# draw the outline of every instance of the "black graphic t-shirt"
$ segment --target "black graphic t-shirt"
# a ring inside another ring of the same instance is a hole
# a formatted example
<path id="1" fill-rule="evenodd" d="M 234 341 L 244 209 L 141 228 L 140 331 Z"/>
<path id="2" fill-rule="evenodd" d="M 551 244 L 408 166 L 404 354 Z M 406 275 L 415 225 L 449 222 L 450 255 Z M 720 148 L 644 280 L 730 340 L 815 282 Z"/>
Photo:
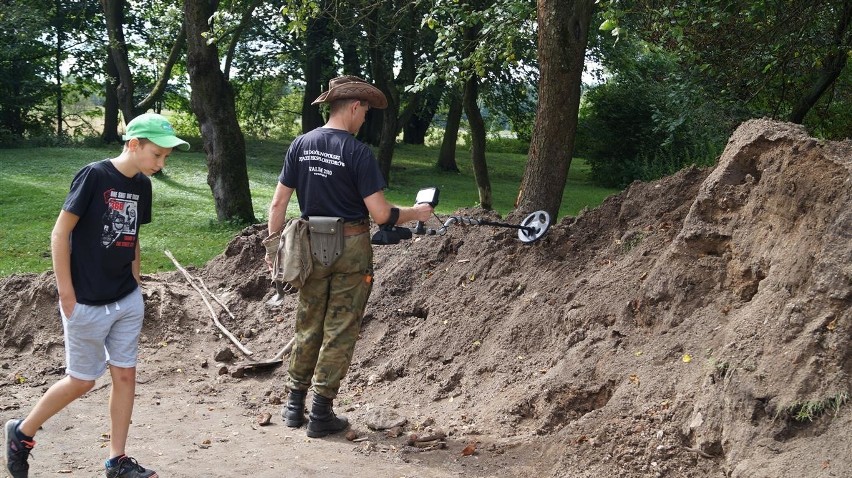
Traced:
<path id="1" fill-rule="evenodd" d="M 125 177 L 108 159 L 86 165 L 76 174 L 62 209 L 81 217 L 71 233 L 71 273 L 77 301 L 89 305 L 100 305 L 117 301 L 135 289 L 138 285 L 132 272 L 132 262 L 135 258 L 139 227 L 151 221 L 151 206 L 152 188 L 150 179 L 141 173 L 131 178 Z"/>
<path id="2" fill-rule="evenodd" d="M 295 188 L 302 216 L 327 216 L 342 217 L 346 222 L 367 218 L 369 213 L 362 199 L 386 188 L 386 184 L 372 150 L 345 131 L 322 127 L 311 131 L 295 139 L 288 150 L 279 180 L 284 186 Z"/>

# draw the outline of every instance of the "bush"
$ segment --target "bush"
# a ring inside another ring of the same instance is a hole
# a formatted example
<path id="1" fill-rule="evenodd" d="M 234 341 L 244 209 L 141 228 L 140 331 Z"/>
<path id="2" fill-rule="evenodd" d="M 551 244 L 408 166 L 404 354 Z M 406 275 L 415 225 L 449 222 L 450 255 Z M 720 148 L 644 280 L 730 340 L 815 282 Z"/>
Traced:
<path id="1" fill-rule="evenodd" d="M 601 185 L 609 187 L 624 187 L 635 179 L 652 180 L 674 172 L 688 165 L 713 163 L 732 127 L 731 122 L 706 96 L 699 86 L 678 75 L 676 63 L 664 54 L 650 52 L 642 55 L 628 70 L 619 72 L 608 81 L 589 90 L 582 100 L 575 155 L 585 156 L 590 163 L 592 180 Z"/>

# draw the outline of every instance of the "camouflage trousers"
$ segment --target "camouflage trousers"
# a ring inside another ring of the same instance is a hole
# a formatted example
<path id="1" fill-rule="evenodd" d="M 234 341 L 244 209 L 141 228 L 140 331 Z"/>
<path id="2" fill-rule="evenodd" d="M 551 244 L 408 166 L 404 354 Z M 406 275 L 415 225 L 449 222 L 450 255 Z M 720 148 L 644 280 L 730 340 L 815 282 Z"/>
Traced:
<path id="1" fill-rule="evenodd" d="M 313 271 L 300 290 L 296 319 L 296 338 L 290 355 L 288 388 L 292 390 L 308 390 L 312 384 L 316 393 L 331 399 L 336 397 L 341 382 L 349 368 L 360 331 L 361 323 L 366 304 L 372 289 L 373 257 L 369 233 L 346 237 L 344 249 L 340 257 L 328 268 L 314 258 Z"/>

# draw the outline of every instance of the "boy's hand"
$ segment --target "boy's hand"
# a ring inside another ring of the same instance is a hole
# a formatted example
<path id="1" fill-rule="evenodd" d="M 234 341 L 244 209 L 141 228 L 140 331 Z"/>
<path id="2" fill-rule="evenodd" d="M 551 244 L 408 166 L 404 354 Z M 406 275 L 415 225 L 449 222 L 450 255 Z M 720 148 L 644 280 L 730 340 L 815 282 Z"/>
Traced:
<path id="1" fill-rule="evenodd" d="M 60 297 L 60 307 L 62 313 L 66 319 L 70 318 L 73 313 L 75 307 L 77 303 L 76 301 L 76 297 L 64 298 Z"/>

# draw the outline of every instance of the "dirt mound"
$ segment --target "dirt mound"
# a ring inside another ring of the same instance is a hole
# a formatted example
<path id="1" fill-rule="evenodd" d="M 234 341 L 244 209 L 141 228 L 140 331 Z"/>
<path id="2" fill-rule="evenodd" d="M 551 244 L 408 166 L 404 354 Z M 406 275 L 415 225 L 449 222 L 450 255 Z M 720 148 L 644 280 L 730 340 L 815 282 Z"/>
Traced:
<path id="1" fill-rule="evenodd" d="M 850 404 L 852 284 L 852 143 L 819 143 L 794 125 L 758 120 L 745 123 L 734 133 L 716 169 L 689 169 L 654 183 L 636 183 L 595 209 L 557 223 L 541 241 L 528 245 L 519 242 L 513 230 L 484 226 L 452 226 L 446 235 L 375 248 L 376 280 L 351 370 L 338 401 L 357 426 L 374 409 L 390 408 L 408 420 L 409 431 L 434 423 L 450 435 L 449 450 L 406 455 L 400 442 L 361 428 L 372 444 L 355 450 L 418 463 L 441 476 L 518 476 L 530 473 L 558 477 L 647 476 L 819 477 L 852 475 L 852 449 Z M 210 310 L 183 274 L 177 272 L 146 277 L 147 312 L 141 369 L 160 397 L 177 394 L 215 395 L 247 416 L 281 401 L 283 368 L 242 379 L 220 374 L 208 361 L 229 343 L 211 323 Z M 197 288 L 213 290 L 234 317 L 211 302 L 215 314 L 259 359 L 273 356 L 293 334 L 294 295 L 274 307 L 262 261 L 264 228 L 256 225 L 237 236 L 223 253 L 201 269 L 188 270 Z M 55 295 L 52 274 L 13 277 L 0 280 L 0 345 L 8 374 L 3 397 L 29 396 L 21 388 L 51 381 L 62 365 L 62 330 L 55 318 Z M 478 442 L 477 463 L 458 460 L 463 445 Z M 237 457 L 219 449 L 225 466 L 247 466 Z M 456 214 L 497 219 L 485 210 L 467 210 Z M 15 409 L 14 398 L 0 398 L 0 409 Z M 176 382 L 175 366 L 191 378 Z"/>

